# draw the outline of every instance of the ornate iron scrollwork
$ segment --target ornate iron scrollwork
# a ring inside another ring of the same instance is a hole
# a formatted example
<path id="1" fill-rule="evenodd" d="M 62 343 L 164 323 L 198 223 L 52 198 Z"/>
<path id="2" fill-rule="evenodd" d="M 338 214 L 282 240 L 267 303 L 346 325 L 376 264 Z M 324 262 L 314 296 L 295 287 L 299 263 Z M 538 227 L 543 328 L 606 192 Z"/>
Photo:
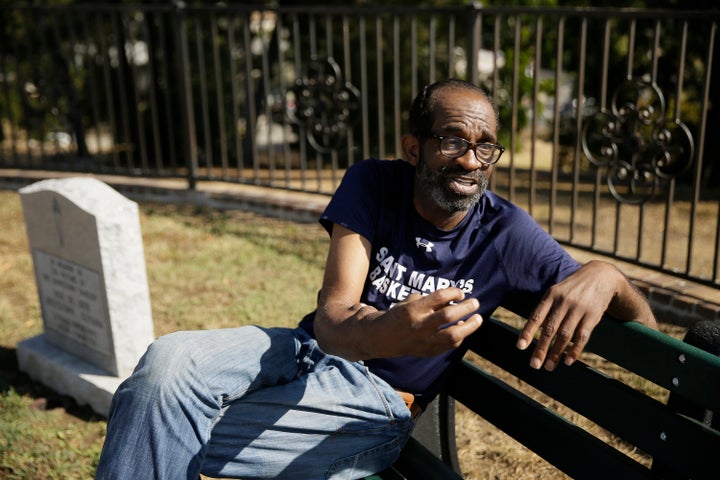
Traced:
<path id="1" fill-rule="evenodd" d="M 303 78 L 298 78 L 292 90 L 295 98 L 293 108 L 287 109 L 291 121 L 297 125 L 305 128 L 305 134 L 308 141 L 314 148 L 323 153 L 327 153 L 338 147 L 341 139 L 346 136 L 346 131 L 354 125 L 358 119 L 360 93 L 358 89 L 349 82 L 343 82 L 341 69 L 334 59 L 330 57 L 325 61 L 313 60 L 307 65 Z"/>
<path id="2" fill-rule="evenodd" d="M 651 199 L 656 195 L 662 183 L 686 171 L 692 163 L 694 152 L 693 138 L 687 126 L 677 119 L 667 119 L 665 100 L 662 92 L 656 84 L 638 80 L 629 79 L 616 90 L 612 100 L 611 111 L 604 109 L 589 117 L 583 129 L 582 142 L 584 153 L 593 165 L 606 170 L 608 189 L 619 202 L 639 204 Z"/>

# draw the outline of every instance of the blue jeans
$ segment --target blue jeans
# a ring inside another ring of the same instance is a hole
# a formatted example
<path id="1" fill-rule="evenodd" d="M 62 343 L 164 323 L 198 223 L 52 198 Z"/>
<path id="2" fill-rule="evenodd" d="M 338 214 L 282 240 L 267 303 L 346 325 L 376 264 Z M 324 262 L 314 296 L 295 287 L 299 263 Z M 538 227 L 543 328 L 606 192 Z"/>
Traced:
<path id="1" fill-rule="evenodd" d="M 120 386 L 113 399 L 105 442 L 95 479 L 198 479 L 199 473 L 214 477 L 253 479 L 356 479 L 385 469 L 394 462 L 411 433 L 414 423 L 404 402 L 391 386 L 371 373 L 361 362 L 351 362 L 322 352 L 315 341 L 300 329 L 265 329 L 247 326 L 242 328 L 172 333 L 155 341 L 140 361 L 133 375 Z"/>

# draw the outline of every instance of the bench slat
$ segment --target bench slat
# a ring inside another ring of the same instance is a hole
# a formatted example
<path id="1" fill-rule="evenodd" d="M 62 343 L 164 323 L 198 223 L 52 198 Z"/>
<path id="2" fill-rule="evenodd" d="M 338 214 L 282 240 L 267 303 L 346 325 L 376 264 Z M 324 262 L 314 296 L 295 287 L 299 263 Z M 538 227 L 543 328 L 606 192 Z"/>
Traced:
<path id="1" fill-rule="evenodd" d="M 701 349 L 634 322 L 624 323 L 613 321 L 603 321 L 595 330 L 588 344 L 588 349 L 607 359 L 626 368 L 667 389 L 671 392 L 682 396 L 712 411 L 720 412 L 720 388 L 708 388 L 720 385 L 720 357 Z"/>
<path id="2" fill-rule="evenodd" d="M 572 423 L 474 365 L 465 362 L 453 371 L 448 383 L 448 394 L 501 429 L 573 478 L 603 479 L 620 478 L 629 480 L 651 478 L 649 470 Z"/>
<path id="3" fill-rule="evenodd" d="M 528 366 L 532 347 L 523 353 L 513 349 L 518 331 L 492 318 L 471 341 L 471 349 L 504 369 L 554 398 L 641 449 L 669 464 L 677 466 L 685 473 L 695 472 L 699 475 L 707 475 L 707 469 L 697 465 L 706 465 L 715 452 L 720 451 L 720 433 L 701 424 L 676 414 L 665 405 L 579 362 L 569 368 L 560 365 L 554 372 L 532 369 Z M 716 470 L 714 478 L 720 478 L 720 466 L 715 466 Z M 468 385 L 471 379 L 467 378 L 460 385 Z M 462 395 L 460 391 L 453 391 L 451 395 Z M 481 397 L 491 396 L 483 392 Z"/>

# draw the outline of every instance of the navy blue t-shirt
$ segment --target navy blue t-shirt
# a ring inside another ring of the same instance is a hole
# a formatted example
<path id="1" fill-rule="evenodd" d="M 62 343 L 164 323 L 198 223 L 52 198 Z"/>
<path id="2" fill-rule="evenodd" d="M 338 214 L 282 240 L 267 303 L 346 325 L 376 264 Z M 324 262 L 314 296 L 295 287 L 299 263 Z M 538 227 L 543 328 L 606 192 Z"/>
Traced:
<path id="1" fill-rule="evenodd" d="M 413 207 L 413 191 L 415 167 L 405 161 L 368 159 L 350 167 L 319 221 L 331 233 L 333 224 L 339 224 L 365 237 L 372 245 L 369 274 L 366 279 L 361 301 L 382 310 L 387 310 L 413 293 L 427 293 L 453 285 L 463 290 L 466 298 L 475 297 L 480 301 L 479 313 L 486 319 L 500 305 L 525 317 L 531 313 L 547 288 L 568 276 L 578 268 L 577 262 L 523 210 L 488 190 L 460 224 L 450 231 L 441 230 L 422 218 Z M 466 350 L 461 348 L 435 357 L 426 358 L 408 357 L 369 360 L 365 362 L 373 372 L 398 389 L 414 393 L 422 405 L 426 405 L 439 390 L 442 374 L 449 365 L 463 356 Z M 300 324 L 312 334 L 313 313 L 305 317 Z"/>

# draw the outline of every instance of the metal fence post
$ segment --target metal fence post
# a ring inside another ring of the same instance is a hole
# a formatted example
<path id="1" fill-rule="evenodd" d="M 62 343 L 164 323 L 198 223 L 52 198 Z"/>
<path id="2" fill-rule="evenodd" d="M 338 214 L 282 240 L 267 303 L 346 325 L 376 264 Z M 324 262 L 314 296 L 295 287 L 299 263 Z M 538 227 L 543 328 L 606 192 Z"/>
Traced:
<path id="1" fill-rule="evenodd" d="M 475 85 L 479 85 L 478 54 L 481 48 L 480 15 L 477 11 L 481 8 L 481 4 L 474 2 L 468 6 L 469 11 L 468 23 L 470 34 L 468 38 L 467 58 L 468 80 Z"/>
<path id="2" fill-rule="evenodd" d="M 197 145 L 191 79 L 189 65 L 189 53 L 187 33 L 185 26 L 185 10 L 186 6 L 184 2 L 178 1 L 175 5 L 175 19 L 176 37 L 178 44 L 179 59 L 178 66 L 181 89 L 180 97 L 181 101 L 182 122 L 184 130 L 185 159 L 187 167 L 188 188 L 192 190 L 196 188 L 198 164 Z"/>

